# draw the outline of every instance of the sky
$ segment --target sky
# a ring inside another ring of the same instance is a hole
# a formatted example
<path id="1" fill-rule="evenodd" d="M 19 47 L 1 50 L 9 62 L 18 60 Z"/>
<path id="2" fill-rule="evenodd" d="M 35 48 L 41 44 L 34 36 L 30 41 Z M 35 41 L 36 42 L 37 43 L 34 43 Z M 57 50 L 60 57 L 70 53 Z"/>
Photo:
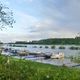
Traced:
<path id="1" fill-rule="evenodd" d="M 5 42 L 9 42 L 22 41 L 26 41 L 37 40 L 51 38 L 66 38 L 75 37 L 80 31 L 80 0 L 0 0 L 1 3 L 9 7 L 9 9 L 13 11 L 15 21 L 17 22 L 13 24 L 13 28 L 9 28 L 9 27 L 6 29 L 2 29 L 4 30 L 0 31 L 0 41 Z"/>

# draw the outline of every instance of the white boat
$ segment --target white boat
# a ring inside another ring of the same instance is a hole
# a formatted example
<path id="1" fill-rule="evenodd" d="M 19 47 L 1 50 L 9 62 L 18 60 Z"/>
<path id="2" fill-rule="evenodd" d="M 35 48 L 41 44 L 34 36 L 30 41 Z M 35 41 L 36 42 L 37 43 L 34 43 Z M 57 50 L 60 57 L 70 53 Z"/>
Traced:
<path id="1" fill-rule="evenodd" d="M 17 54 L 20 56 L 25 56 L 29 55 L 29 51 L 24 51 L 26 50 L 22 51 L 19 51 Z"/>
<path id="2" fill-rule="evenodd" d="M 64 53 L 60 52 L 58 54 L 54 54 L 54 52 L 51 56 L 51 59 L 59 59 L 64 58 Z"/>

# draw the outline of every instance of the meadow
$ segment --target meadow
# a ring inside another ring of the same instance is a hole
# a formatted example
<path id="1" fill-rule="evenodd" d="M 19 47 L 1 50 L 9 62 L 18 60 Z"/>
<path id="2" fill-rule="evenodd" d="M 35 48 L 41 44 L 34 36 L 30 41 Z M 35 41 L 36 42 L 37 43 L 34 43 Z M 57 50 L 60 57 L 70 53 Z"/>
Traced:
<path id="1" fill-rule="evenodd" d="M 49 64 L 45 64 L 31 61 L 29 60 L 21 59 L 17 59 L 12 57 L 4 56 L 1 55 L 0 58 L 0 80 L 80 80 L 80 69 L 78 68 L 66 67 L 65 65 L 61 66 L 54 66 Z"/>

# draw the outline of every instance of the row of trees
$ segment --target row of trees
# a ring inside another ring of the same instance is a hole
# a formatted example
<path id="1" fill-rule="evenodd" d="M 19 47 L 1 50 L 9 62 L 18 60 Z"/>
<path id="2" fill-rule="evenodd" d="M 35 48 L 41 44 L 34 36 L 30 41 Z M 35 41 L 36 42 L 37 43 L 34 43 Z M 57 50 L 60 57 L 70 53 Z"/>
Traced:
<path id="1" fill-rule="evenodd" d="M 14 43 L 17 44 L 76 44 L 76 45 L 80 44 L 80 38 L 54 38 L 52 39 L 45 39 L 37 41 L 32 41 L 28 42 L 22 41 L 24 42 L 20 41 L 22 42 L 19 41 L 18 43 L 18 41 Z"/>
<path id="2" fill-rule="evenodd" d="M 73 38 L 56 38 L 54 39 L 47 39 L 38 41 L 38 43 L 43 44 L 80 44 L 80 39 L 75 38 L 77 39 Z"/>

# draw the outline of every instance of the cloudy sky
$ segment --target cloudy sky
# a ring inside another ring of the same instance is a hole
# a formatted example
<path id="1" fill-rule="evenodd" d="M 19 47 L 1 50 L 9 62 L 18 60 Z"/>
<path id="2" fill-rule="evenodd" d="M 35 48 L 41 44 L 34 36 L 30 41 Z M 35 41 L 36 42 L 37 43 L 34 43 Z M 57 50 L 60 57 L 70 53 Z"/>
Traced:
<path id="1" fill-rule="evenodd" d="M 6 42 L 10 42 L 19 40 L 20 41 L 24 41 L 35 40 L 50 38 L 56 38 L 61 37 L 59 38 L 68 37 L 75 37 L 78 32 L 79 34 L 80 30 L 80 0 L 0 0 L 3 4 L 7 5 L 14 13 L 14 18 L 16 21 L 16 23 L 12 26 L 14 26 L 13 28 L 9 28 L 5 29 L 2 31 L 0 31 L 0 40 Z"/>

